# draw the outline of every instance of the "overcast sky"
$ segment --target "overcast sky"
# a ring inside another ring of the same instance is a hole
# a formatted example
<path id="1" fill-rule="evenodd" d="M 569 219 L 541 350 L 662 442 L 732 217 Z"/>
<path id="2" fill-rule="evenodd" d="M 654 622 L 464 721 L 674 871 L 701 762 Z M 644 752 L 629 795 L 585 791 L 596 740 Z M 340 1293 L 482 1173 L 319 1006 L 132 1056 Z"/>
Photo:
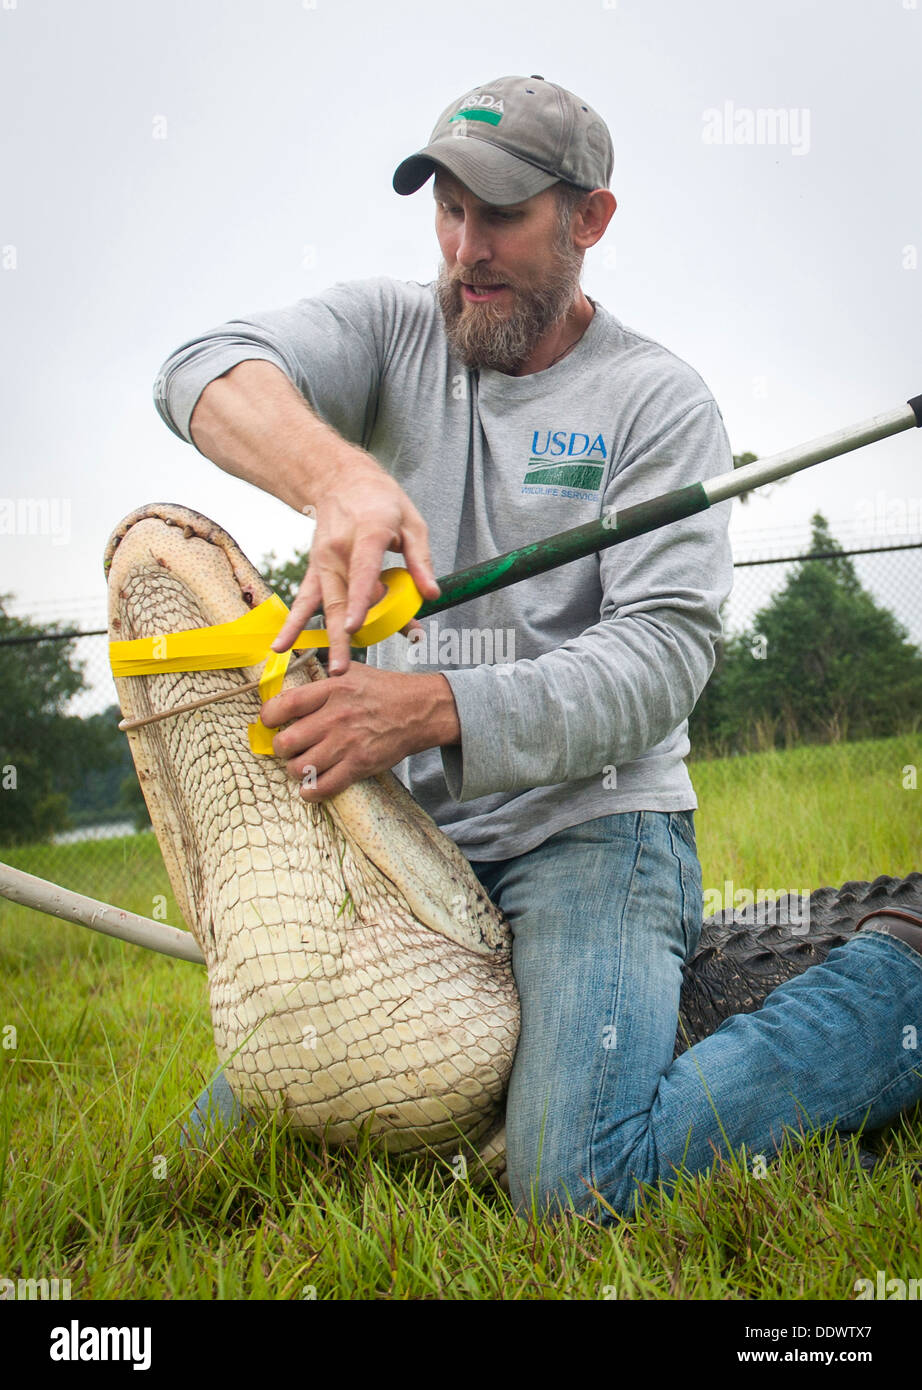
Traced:
<path id="1" fill-rule="evenodd" d="M 606 236 L 586 257 L 584 289 L 625 323 L 659 340 L 699 369 L 721 406 L 734 450 L 765 455 L 890 408 L 922 390 L 922 96 L 922 0 L 470 0 L 80 0 L 0 0 L 0 263 L 2 498 L 46 498 L 62 534 L 0 537 L 0 592 L 15 592 L 17 613 L 98 622 L 104 613 L 103 547 L 123 514 L 147 501 L 179 501 L 220 521 L 257 564 L 271 547 L 284 556 L 305 539 L 304 521 L 276 500 L 228 477 L 169 432 L 153 411 L 150 388 L 162 360 L 182 341 L 231 317 L 292 303 L 339 280 L 382 274 L 429 282 L 438 266 L 430 186 L 405 199 L 390 187 L 395 165 L 426 143 L 437 116 L 451 100 L 499 75 L 539 73 L 577 93 L 600 113 L 613 134 L 616 213 Z M 736 554 L 807 535 L 809 515 L 820 507 L 842 540 L 922 530 L 922 433 L 916 430 L 807 472 L 733 511 Z M 777 140 L 742 144 L 747 113 L 772 112 Z"/>

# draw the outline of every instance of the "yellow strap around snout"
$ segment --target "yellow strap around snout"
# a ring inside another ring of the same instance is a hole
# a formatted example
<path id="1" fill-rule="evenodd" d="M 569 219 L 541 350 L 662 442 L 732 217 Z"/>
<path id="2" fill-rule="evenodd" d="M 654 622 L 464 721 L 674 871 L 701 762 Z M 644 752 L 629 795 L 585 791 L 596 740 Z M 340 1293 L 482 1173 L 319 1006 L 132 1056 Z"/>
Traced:
<path id="1" fill-rule="evenodd" d="M 275 594 L 248 613 L 229 623 L 132 640 L 109 642 L 112 676 L 121 677 L 177 671 L 197 671 L 252 666 L 265 662 L 258 691 L 263 702 L 279 693 L 293 650 L 277 653 L 269 650 L 290 611 L 282 600 Z M 397 633 L 418 611 L 423 601 L 409 571 L 398 567 L 383 571 L 380 577 L 388 592 L 368 613 L 364 625 L 348 639 L 353 647 L 367 647 Z M 259 721 L 248 726 L 251 751 L 260 755 L 273 754 L 272 731 Z M 331 643 L 326 629 L 304 629 L 294 641 L 293 648 L 327 648 Z"/>

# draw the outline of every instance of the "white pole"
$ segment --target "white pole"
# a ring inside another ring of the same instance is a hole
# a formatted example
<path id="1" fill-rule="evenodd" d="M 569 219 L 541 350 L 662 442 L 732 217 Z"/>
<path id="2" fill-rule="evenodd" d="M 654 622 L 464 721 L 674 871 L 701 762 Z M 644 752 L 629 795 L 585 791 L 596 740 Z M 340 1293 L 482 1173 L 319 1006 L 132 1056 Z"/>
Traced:
<path id="1" fill-rule="evenodd" d="M 870 418 L 863 423 L 840 430 L 772 456 L 736 468 L 731 472 L 707 480 L 701 484 L 712 505 L 743 492 L 867 445 L 917 425 L 919 421 L 911 405 L 906 405 Z"/>
<path id="2" fill-rule="evenodd" d="M 198 946 L 190 933 L 82 895 L 0 862 L 0 895 L 20 904 L 152 950 L 197 964 L 204 964 L 204 959 Z"/>

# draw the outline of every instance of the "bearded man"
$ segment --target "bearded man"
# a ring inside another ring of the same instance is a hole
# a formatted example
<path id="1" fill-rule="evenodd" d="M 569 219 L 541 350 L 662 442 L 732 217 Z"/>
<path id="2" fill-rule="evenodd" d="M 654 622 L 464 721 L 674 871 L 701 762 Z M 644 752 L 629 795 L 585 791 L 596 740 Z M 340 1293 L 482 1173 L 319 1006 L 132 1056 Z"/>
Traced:
<path id="1" fill-rule="evenodd" d="M 600 1193 L 603 1219 L 631 1209 L 638 1182 L 670 1182 L 680 1166 L 698 1172 L 739 1144 L 764 1155 L 804 1123 L 850 1131 L 889 1119 L 922 1094 L 915 1058 L 902 1047 L 902 1027 L 922 1014 L 922 927 L 876 915 L 855 939 L 673 1062 L 682 966 L 697 944 L 702 922 L 701 872 L 696 852 L 686 722 L 714 666 L 721 603 L 732 585 L 728 503 L 456 608 L 451 631 L 503 634 L 503 660 L 470 660 L 436 617 L 415 626 L 425 662 L 400 634 L 369 649 L 366 664 L 350 660 L 349 640 L 380 593 L 385 551 L 400 552 L 424 597 L 437 596 L 436 577 L 653 496 L 730 470 L 733 460 L 719 409 L 697 372 L 658 343 L 625 325 L 579 287 L 584 253 L 601 239 L 613 214 L 611 137 L 603 121 L 582 99 L 536 75 L 490 81 L 448 105 L 425 147 L 399 165 L 393 187 L 408 196 L 433 177 L 436 231 L 443 259 L 434 285 L 380 278 L 341 283 L 290 308 L 232 321 L 184 345 L 163 365 L 155 396 L 165 423 L 223 468 L 317 519 L 309 567 L 275 649 L 285 650 L 321 604 L 331 636 L 329 679 L 280 694 L 261 709 L 289 772 L 312 802 L 390 767 L 461 849 L 510 924 L 523 1023 L 506 1101 L 509 1188 L 518 1207 L 593 1209 Z M 194 1129 L 214 1106 L 226 1122 L 238 1115 L 227 1084 L 218 1081 L 194 1111 Z"/>

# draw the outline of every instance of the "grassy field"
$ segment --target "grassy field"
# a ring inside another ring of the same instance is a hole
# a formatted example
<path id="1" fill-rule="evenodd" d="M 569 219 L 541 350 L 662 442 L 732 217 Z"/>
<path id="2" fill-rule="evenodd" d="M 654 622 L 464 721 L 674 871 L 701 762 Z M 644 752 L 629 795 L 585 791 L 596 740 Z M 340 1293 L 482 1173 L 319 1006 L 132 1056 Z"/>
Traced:
<path id="1" fill-rule="evenodd" d="M 635 1217 L 604 1227 L 586 1218 L 543 1224 L 516 1218 L 502 1191 L 476 1189 L 444 1168 L 401 1168 L 376 1152 L 327 1153 L 265 1123 L 250 1137 L 229 1136 L 212 1155 L 179 1148 L 178 1124 L 215 1065 L 204 972 L 0 901 L 0 1278 L 70 1279 L 73 1298 L 208 1299 L 602 1299 L 849 1299 L 858 1278 L 922 1276 L 922 1190 L 914 1166 L 922 1160 L 922 1121 L 906 1116 L 876 1142 L 892 1163 L 870 1175 L 853 1166 L 850 1148 L 812 1139 L 757 1179 L 740 1160 L 680 1186 L 668 1199 L 648 1191 Z M 922 791 L 904 786 L 903 768 L 922 764 L 922 740 L 916 737 L 693 764 L 700 805 L 697 826 L 704 884 L 801 889 L 922 869 Z M 119 841 L 18 849 L 0 857 L 80 891 L 180 925 L 153 836 Z"/>

